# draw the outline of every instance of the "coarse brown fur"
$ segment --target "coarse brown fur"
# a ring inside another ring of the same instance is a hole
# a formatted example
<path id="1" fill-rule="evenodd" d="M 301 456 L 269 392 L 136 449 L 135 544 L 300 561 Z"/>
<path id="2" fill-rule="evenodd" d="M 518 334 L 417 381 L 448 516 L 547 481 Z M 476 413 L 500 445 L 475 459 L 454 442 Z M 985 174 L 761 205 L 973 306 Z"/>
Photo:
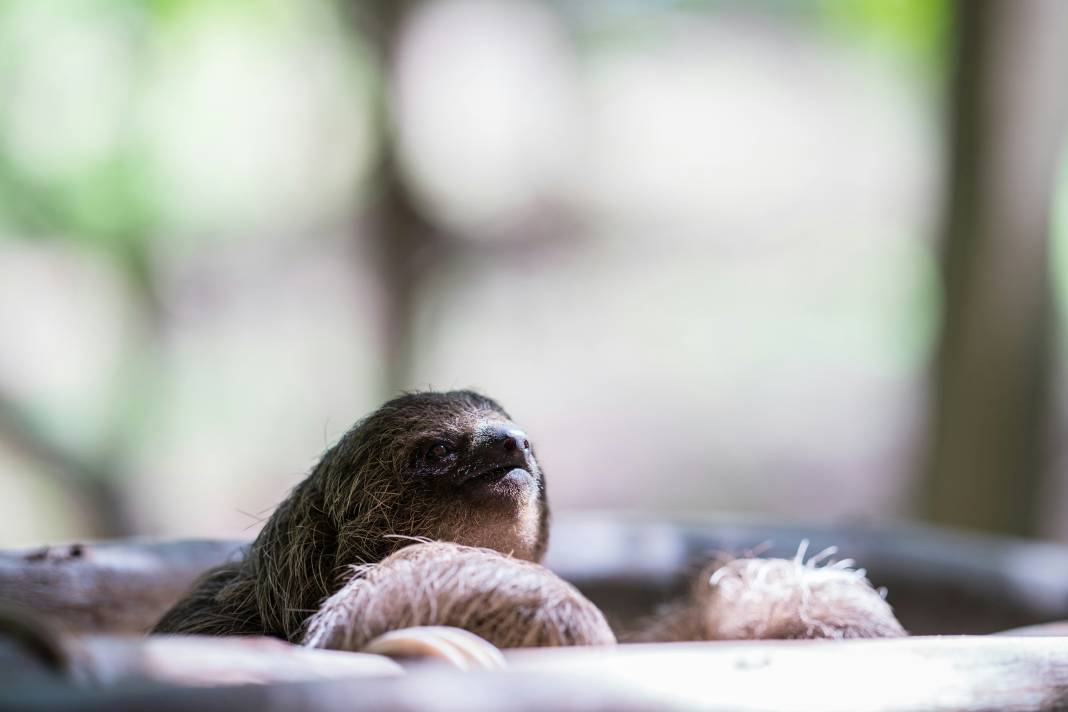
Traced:
<path id="1" fill-rule="evenodd" d="M 452 626 L 470 631 L 501 648 L 615 644 L 615 637 L 600 610 L 576 589 L 540 565 L 511 558 L 491 550 L 434 541 L 406 547 L 379 563 L 356 568 L 351 581 L 327 600 L 309 621 L 304 644 L 313 647 L 358 651 L 377 636 L 394 630 L 419 626 Z"/>
<path id="2" fill-rule="evenodd" d="M 493 438 L 515 427 L 510 417 L 495 401 L 470 391 L 412 393 L 392 400 L 349 430 L 278 507 L 250 547 L 243 560 L 215 568 L 201 577 L 190 594 L 163 617 L 152 632 L 223 635 L 266 634 L 297 642 L 302 637 L 306 620 L 341 586 L 352 565 L 377 563 L 418 537 L 489 547 L 526 560 L 539 561 L 546 550 L 549 517 L 544 480 L 528 441 L 520 437 L 521 453 L 511 444 L 511 453 L 521 459 L 491 470 L 497 451 L 486 455 Z"/>

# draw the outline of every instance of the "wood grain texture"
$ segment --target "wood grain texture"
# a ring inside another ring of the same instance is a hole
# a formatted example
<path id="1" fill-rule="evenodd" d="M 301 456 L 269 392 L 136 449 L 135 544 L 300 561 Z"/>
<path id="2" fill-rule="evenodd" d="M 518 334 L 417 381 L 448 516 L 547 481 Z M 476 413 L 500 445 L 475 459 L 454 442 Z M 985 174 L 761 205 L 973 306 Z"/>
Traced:
<path id="1" fill-rule="evenodd" d="M 240 553 L 241 542 L 226 540 L 188 540 L 158 541 L 125 539 L 98 543 L 80 543 L 21 550 L 0 551 L 0 600 L 25 606 L 73 631 L 145 633 L 203 571 Z"/>
<path id="2" fill-rule="evenodd" d="M 508 671 L 463 673 L 431 665 L 414 667 L 401 677 L 385 667 L 367 677 L 368 668 L 345 673 L 340 657 L 327 675 L 315 666 L 292 665 L 284 643 L 253 643 L 239 654 L 230 649 L 234 641 L 187 642 L 191 656 L 180 654 L 197 669 L 215 669 L 215 674 L 289 668 L 285 683 L 259 685 L 235 684 L 201 687 L 152 684 L 159 676 L 133 684 L 131 678 L 111 687 L 91 688 L 36 682 L 0 687 L 0 708 L 7 710 L 175 710 L 225 710 L 229 712 L 300 709 L 318 712 L 377 710 L 529 710 L 560 709 L 577 711 L 674 709 L 893 712 L 909 710 L 1012 710 L 1018 712 L 1065 709 L 1068 704 L 1068 638 L 996 637 L 923 638 L 865 641 L 797 641 L 669 644 L 507 651 Z M 218 647 L 216 652 L 196 651 L 198 645 Z M 229 682 L 249 682 L 238 675 Z"/>

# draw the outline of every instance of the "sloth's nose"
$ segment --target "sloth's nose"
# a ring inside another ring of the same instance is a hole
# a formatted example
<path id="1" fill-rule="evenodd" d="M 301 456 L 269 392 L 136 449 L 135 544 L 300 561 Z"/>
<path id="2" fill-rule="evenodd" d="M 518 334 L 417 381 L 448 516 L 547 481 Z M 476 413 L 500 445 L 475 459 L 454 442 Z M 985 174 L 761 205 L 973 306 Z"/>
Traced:
<path id="1" fill-rule="evenodd" d="M 525 432 L 515 427 L 507 426 L 493 426 L 491 430 L 486 434 L 491 446 L 507 456 L 513 457 L 525 455 L 529 451 L 530 445 L 529 440 Z"/>

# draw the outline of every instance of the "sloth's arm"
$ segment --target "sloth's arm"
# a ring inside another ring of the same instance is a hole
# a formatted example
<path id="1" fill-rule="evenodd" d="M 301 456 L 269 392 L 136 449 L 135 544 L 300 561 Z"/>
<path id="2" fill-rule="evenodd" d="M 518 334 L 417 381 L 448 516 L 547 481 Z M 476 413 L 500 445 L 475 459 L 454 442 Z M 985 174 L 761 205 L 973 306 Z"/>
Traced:
<path id="1" fill-rule="evenodd" d="M 538 564 L 505 556 L 492 550 L 442 542 L 424 542 L 405 547 L 379 563 L 358 567 L 352 579 L 325 601 L 307 623 L 303 643 L 309 647 L 360 651 L 371 641 L 391 631 L 414 627 L 441 626 L 464 629 L 501 648 L 612 644 L 616 639 L 601 612 L 575 588 Z"/>
<path id="2" fill-rule="evenodd" d="M 223 565 L 210 570 L 200 577 L 190 592 L 164 615 L 151 632 L 155 634 L 249 635 L 268 634 L 261 621 L 255 602 L 253 583 L 242 575 L 240 562 Z"/>
<path id="3" fill-rule="evenodd" d="M 840 564 L 818 567 L 811 562 L 806 564 L 799 559 L 737 559 L 723 565 L 707 567 L 697 578 L 687 599 L 676 603 L 651 620 L 636 636 L 637 640 L 650 641 L 798 639 L 824 638 L 833 639 L 898 637 L 907 635 L 880 592 L 872 588 L 862 570 L 854 570 Z"/>

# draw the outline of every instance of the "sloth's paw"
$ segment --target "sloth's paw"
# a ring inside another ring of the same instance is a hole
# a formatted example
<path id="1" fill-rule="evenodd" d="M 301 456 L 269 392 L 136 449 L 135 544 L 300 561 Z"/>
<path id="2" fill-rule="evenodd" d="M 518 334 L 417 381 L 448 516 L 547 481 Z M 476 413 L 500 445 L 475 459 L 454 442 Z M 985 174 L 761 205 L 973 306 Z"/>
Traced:
<path id="1" fill-rule="evenodd" d="M 442 633 L 442 627 L 462 629 L 499 648 L 614 644 L 615 637 L 600 611 L 575 588 L 540 565 L 508 557 L 495 551 L 442 542 L 422 542 L 401 549 L 379 563 L 358 567 L 352 579 L 324 602 L 307 623 L 303 643 L 310 647 L 359 651 L 377 639 L 401 652 L 437 646 L 437 653 L 448 653 L 471 638 L 458 637 L 459 631 Z M 382 638 L 396 630 L 404 636 Z"/>
<path id="2" fill-rule="evenodd" d="M 885 590 L 876 590 L 870 584 L 863 569 L 853 569 L 851 559 L 817 565 L 836 551 L 831 548 L 805 561 L 806 540 L 793 559 L 736 559 L 713 570 L 707 570 L 694 591 L 694 602 L 699 608 L 695 619 L 703 629 L 704 639 L 838 639 L 899 637 L 907 635 L 885 600 Z"/>

